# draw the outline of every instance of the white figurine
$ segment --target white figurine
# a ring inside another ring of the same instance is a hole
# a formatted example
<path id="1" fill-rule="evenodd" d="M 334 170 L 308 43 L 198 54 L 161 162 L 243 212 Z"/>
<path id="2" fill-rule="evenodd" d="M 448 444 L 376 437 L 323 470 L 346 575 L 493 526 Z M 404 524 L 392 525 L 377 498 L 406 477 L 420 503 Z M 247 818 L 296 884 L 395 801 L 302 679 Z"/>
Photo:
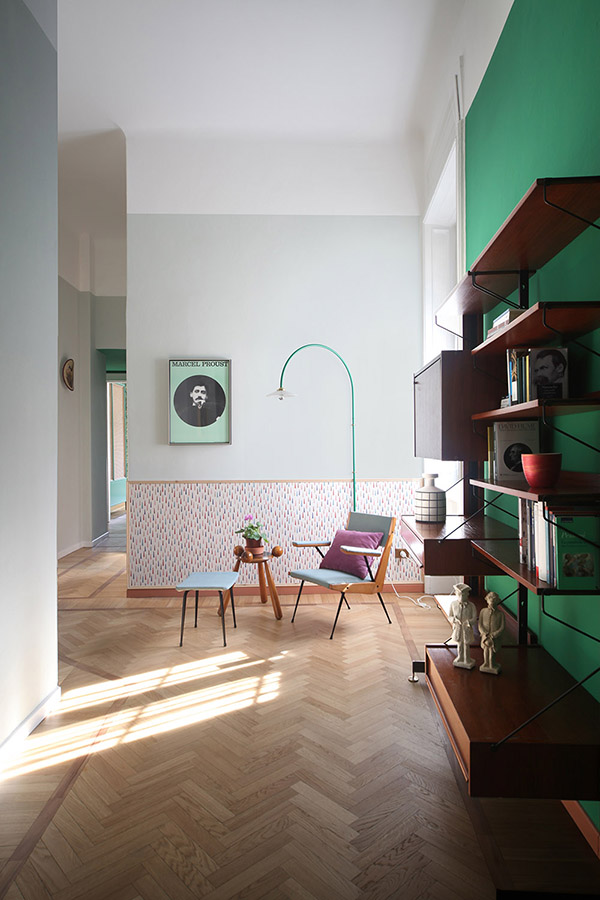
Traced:
<path id="1" fill-rule="evenodd" d="M 463 583 L 454 585 L 453 589 L 456 599 L 451 602 L 449 610 L 449 617 L 452 628 L 452 638 L 457 644 L 458 653 L 452 664 L 456 667 L 472 669 L 476 664 L 470 655 L 470 645 L 474 637 L 473 624 L 476 620 L 477 614 L 475 606 L 468 598 L 471 590 L 469 586 Z"/>
<path id="2" fill-rule="evenodd" d="M 479 668 L 481 672 L 498 675 L 501 671 L 501 666 L 494 661 L 495 653 L 499 650 L 505 625 L 505 617 L 503 611 L 496 608 L 500 598 L 496 592 L 490 591 L 486 596 L 487 608 L 481 610 L 478 623 L 481 639 L 481 647 L 483 651 L 483 663 Z"/>

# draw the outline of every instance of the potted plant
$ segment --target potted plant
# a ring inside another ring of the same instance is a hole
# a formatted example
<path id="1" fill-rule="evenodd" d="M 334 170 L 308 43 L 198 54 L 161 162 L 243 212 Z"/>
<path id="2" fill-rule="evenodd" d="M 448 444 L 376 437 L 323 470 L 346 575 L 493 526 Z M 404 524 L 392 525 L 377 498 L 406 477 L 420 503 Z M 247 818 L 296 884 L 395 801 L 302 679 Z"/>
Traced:
<path id="1" fill-rule="evenodd" d="M 250 551 L 253 556 L 261 556 L 264 552 L 264 548 L 263 541 L 268 543 L 268 539 L 263 530 L 263 526 L 250 515 L 244 516 L 244 526 L 234 533 L 240 534 L 245 538 L 246 544 L 246 549 Z"/>

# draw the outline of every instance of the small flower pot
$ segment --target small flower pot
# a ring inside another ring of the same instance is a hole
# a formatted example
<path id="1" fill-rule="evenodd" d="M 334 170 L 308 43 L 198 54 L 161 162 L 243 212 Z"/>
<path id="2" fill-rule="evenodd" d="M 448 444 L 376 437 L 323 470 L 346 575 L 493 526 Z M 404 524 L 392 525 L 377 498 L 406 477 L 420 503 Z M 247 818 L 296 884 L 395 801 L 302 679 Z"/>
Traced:
<path id="1" fill-rule="evenodd" d="M 246 550 L 250 551 L 253 557 L 263 556 L 265 548 L 261 540 L 255 539 L 246 539 Z"/>
<path id="2" fill-rule="evenodd" d="M 559 477 L 561 469 L 562 457 L 562 453 L 533 453 L 529 454 L 523 453 L 521 458 L 524 475 L 530 487 L 536 490 L 551 488 L 555 485 Z"/>

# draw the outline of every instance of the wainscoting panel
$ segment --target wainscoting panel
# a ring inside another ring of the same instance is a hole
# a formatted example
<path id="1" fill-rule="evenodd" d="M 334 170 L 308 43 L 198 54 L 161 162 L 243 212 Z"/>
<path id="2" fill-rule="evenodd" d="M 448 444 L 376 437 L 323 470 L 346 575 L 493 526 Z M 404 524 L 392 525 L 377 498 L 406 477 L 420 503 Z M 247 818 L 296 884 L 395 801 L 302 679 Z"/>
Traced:
<path id="1" fill-rule="evenodd" d="M 316 567 L 321 560 L 314 549 L 301 550 L 291 546 L 291 540 L 330 539 L 338 528 L 344 527 L 351 507 L 351 483 L 343 481 L 272 482 L 268 481 L 233 482 L 143 482 L 129 481 L 128 486 L 128 588 L 173 587 L 193 571 L 220 571 L 233 569 L 233 547 L 242 541 L 235 531 L 244 525 L 244 515 L 251 515 L 263 524 L 270 539 L 269 547 L 278 544 L 284 549 L 283 557 L 273 560 L 271 566 L 275 582 L 281 585 L 294 583 L 287 573 L 290 569 Z M 357 507 L 359 511 L 399 517 L 412 511 L 414 492 L 418 479 L 361 481 L 357 483 Z M 392 553 L 388 569 L 388 579 L 396 583 L 415 583 L 421 580 L 418 567 L 410 560 L 395 560 Z M 257 584 L 256 566 L 242 565 L 239 584 Z M 399 521 L 394 544 L 399 545 Z"/>

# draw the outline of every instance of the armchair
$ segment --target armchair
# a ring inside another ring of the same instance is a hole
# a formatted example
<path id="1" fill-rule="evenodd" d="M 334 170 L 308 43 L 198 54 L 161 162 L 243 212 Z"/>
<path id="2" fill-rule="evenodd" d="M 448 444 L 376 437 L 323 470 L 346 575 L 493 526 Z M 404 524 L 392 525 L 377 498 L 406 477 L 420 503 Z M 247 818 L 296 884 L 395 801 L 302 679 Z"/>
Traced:
<path id="1" fill-rule="evenodd" d="M 324 560 L 318 569 L 301 569 L 290 571 L 289 575 L 301 581 L 291 621 L 293 624 L 305 581 L 341 594 L 330 638 L 332 640 L 343 602 L 350 609 L 346 596 L 353 593 L 377 594 L 390 625 L 391 620 L 381 594 L 383 588 L 396 522 L 395 518 L 361 513 L 351 512 L 349 516 L 346 531 L 338 531 L 333 541 L 320 540 L 292 542 L 294 547 L 314 547 Z M 372 573 L 371 562 L 378 560 L 377 572 Z M 327 554 L 323 554 L 323 547 L 329 547 Z"/>

